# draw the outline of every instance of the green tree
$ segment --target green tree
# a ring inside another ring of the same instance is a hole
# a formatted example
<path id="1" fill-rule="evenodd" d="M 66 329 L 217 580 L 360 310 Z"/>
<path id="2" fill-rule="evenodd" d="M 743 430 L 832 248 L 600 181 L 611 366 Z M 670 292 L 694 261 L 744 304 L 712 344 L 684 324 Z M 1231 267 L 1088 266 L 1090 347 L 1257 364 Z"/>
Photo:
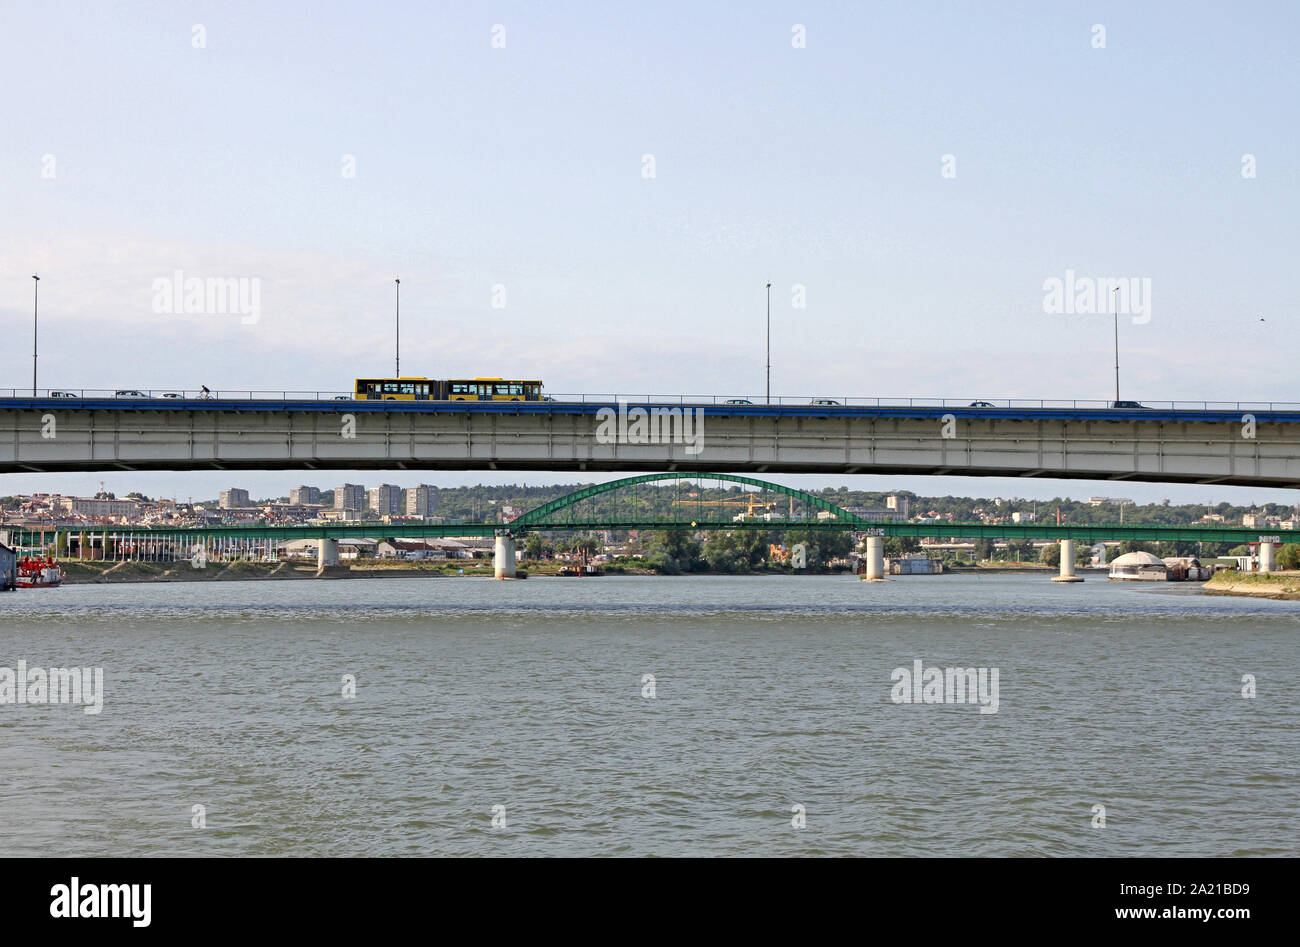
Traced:
<path id="1" fill-rule="evenodd" d="M 1049 543 L 1041 548 L 1040 555 L 1040 559 L 1046 566 L 1057 567 L 1060 565 L 1061 552 L 1059 543 Z"/>
<path id="2" fill-rule="evenodd" d="M 747 572 L 759 566 L 768 556 L 769 534 L 762 530 L 735 530 L 716 532 L 710 535 L 705 545 L 703 554 L 711 570 L 725 572 Z"/>
<path id="3" fill-rule="evenodd" d="M 893 536 L 885 538 L 883 547 L 884 555 L 889 558 L 900 558 L 910 553 L 918 552 L 922 549 L 919 538 L 908 536 Z"/>
<path id="4" fill-rule="evenodd" d="M 572 551 L 576 553 L 581 553 L 590 556 L 597 554 L 601 550 L 601 545 L 599 541 L 593 537 L 589 536 L 583 536 L 575 539 L 571 544 Z"/>
<path id="5" fill-rule="evenodd" d="M 1027 538 L 1007 540 L 1007 550 L 1009 558 L 1018 561 L 1030 561 L 1034 555 L 1034 548 L 1032 542 Z"/>
<path id="6" fill-rule="evenodd" d="M 1293 570 L 1300 569 L 1300 544 L 1294 543 L 1286 543 L 1281 546 L 1276 555 L 1275 560 L 1277 568 L 1285 570 Z"/>
<path id="7" fill-rule="evenodd" d="M 827 569 L 831 560 L 847 557 L 853 548 L 851 535 L 848 531 L 826 530 L 792 529 L 785 532 L 784 541 L 787 549 L 792 549 L 794 545 L 801 543 L 805 544 L 807 567 L 808 571 L 823 571 Z"/>
<path id="8" fill-rule="evenodd" d="M 524 557 L 531 560 L 538 560 L 542 557 L 543 551 L 543 538 L 537 533 L 531 532 L 527 534 L 524 543 Z"/>
<path id="9" fill-rule="evenodd" d="M 646 560 L 647 564 L 660 571 L 674 574 L 695 570 L 701 562 L 701 546 L 693 531 L 682 529 L 656 530 L 648 540 Z"/>

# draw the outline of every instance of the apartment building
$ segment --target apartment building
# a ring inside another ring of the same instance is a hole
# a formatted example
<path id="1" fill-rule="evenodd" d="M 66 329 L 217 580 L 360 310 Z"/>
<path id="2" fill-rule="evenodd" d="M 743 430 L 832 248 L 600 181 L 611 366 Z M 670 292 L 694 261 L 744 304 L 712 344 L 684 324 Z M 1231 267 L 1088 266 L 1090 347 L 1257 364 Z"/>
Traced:
<path id="1" fill-rule="evenodd" d="M 364 510 L 367 506 L 366 488 L 362 485 L 346 484 L 334 489 L 334 510 Z"/>
<path id="2" fill-rule="evenodd" d="M 249 491 L 232 487 L 219 493 L 219 508 L 223 509 L 242 508 L 249 507 L 251 503 Z"/>

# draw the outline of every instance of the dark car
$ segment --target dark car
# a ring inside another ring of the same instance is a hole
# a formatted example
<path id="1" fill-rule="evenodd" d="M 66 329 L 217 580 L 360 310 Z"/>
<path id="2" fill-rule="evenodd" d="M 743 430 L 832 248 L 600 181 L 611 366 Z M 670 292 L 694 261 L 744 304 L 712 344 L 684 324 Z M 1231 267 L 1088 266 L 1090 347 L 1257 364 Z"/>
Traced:
<path id="1" fill-rule="evenodd" d="M 1149 409 L 1147 406 L 1135 401 L 1116 401 L 1111 404 L 1111 409 Z"/>
<path id="2" fill-rule="evenodd" d="M 969 407 L 980 408 L 992 408 L 996 406 L 993 403 L 985 401 L 975 401 L 970 403 Z"/>
<path id="3" fill-rule="evenodd" d="M 725 400 L 724 404 L 729 405 L 753 405 L 752 401 L 745 399 L 735 398 Z"/>

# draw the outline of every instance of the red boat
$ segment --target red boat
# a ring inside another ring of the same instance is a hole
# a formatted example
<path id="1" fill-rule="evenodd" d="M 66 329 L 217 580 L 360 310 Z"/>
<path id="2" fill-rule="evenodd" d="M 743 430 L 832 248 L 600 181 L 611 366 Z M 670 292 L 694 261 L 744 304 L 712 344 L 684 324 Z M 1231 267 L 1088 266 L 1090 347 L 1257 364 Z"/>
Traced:
<path id="1" fill-rule="evenodd" d="M 18 560 L 17 567 L 17 588 L 28 588 L 51 587 L 60 585 L 63 580 L 63 575 L 61 570 L 52 558 L 38 556 L 34 557 L 26 556 Z"/>

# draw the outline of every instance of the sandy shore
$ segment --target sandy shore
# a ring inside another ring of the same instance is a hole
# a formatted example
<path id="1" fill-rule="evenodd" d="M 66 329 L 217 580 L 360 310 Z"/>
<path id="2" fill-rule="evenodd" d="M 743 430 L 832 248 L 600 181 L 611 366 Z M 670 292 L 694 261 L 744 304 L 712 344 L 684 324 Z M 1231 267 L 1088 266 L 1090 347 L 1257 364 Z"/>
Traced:
<path id="1" fill-rule="evenodd" d="M 1202 587 L 1207 594 L 1247 596 L 1284 600 L 1300 600 L 1300 572 L 1270 573 L 1266 574 L 1238 573 L 1231 570 L 1220 570 L 1207 582 Z"/>

